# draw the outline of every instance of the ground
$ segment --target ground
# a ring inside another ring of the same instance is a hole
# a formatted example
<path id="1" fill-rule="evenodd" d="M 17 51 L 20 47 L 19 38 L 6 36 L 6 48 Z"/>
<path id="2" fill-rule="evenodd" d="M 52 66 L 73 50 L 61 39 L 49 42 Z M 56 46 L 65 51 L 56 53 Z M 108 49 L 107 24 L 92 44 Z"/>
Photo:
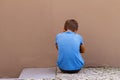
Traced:
<path id="1" fill-rule="evenodd" d="M 57 71 L 56 79 L 59 80 L 120 80 L 120 68 L 116 68 L 106 67 L 103 67 L 99 68 L 83 68 L 79 73 L 75 74 L 64 74 L 60 72 L 60 70 Z"/>
<path id="2" fill-rule="evenodd" d="M 28 68 L 23 70 L 22 73 L 19 78 L 12 78 L 14 79 L 10 78 L 7 79 L 3 78 L 5 79 L 0 79 L 1 80 L 120 80 L 120 68 L 106 67 L 100 67 L 94 68 L 96 67 L 92 68 L 91 67 L 83 68 L 79 71 L 79 73 L 72 74 L 68 74 L 62 73 L 59 69 L 59 68 L 54 67 L 52 68 Z"/>

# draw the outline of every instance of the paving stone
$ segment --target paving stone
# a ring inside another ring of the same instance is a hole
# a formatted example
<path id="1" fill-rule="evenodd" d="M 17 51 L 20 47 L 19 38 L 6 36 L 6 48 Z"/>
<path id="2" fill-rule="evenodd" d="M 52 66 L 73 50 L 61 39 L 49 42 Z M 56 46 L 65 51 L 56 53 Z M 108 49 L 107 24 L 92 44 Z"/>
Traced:
<path id="1" fill-rule="evenodd" d="M 19 78 L 19 79 L 32 80 L 54 80 L 56 75 L 56 68 L 54 67 L 50 68 L 27 68 L 23 69 L 23 70 L 20 75 Z"/>

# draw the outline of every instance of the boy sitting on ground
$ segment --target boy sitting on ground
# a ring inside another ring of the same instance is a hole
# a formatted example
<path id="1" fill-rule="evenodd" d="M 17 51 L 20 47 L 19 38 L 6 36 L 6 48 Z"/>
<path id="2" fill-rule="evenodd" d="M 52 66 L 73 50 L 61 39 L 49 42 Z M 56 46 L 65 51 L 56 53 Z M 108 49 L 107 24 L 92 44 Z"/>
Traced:
<path id="1" fill-rule="evenodd" d="M 76 33 L 78 29 L 78 24 L 76 20 L 72 19 L 68 20 L 67 20 L 64 25 L 64 32 L 59 33 L 58 35 L 57 33 L 56 40 L 56 47 L 58 50 L 58 58 L 57 65 L 62 72 L 65 73 L 78 73 L 80 70 L 84 65 L 84 61 L 81 54 L 82 53 L 86 52 L 85 51 L 84 43 L 83 40 L 82 36 Z"/>

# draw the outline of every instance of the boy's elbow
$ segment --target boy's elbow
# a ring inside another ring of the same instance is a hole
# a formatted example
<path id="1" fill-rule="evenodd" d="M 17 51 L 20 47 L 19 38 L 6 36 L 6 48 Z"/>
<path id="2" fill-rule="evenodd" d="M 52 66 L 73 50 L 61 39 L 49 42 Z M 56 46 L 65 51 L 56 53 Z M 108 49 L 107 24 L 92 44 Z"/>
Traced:
<path id="1" fill-rule="evenodd" d="M 80 48 L 80 53 L 85 53 L 86 49 L 84 45 L 81 45 Z"/>
<path id="2" fill-rule="evenodd" d="M 85 49 L 84 51 L 79 52 L 81 53 L 85 53 Z"/>
<path id="3" fill-rule="evenodd" d="M 81 53 L 85 53 L 86 50 L 82 50 L 82 51 L 79 52 Z"/>

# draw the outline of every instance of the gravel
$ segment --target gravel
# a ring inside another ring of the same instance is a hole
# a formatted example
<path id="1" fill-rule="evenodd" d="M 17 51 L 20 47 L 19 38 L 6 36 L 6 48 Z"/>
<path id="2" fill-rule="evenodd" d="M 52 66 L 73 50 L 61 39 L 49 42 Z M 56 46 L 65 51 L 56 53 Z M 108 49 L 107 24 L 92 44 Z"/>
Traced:
<path id="1" fill-rule="evenodd" d="M 86 68 L 80 69 L 82 70 L 78 72 L 80 73 L 70 74 L 60 73 L 62 72 L 58 69 L 57 71 L 56 80 L 120 80 L 120 68 L 114 68 L 106 67 L 108 68 L 103 67 L 101 68 Z"/>

